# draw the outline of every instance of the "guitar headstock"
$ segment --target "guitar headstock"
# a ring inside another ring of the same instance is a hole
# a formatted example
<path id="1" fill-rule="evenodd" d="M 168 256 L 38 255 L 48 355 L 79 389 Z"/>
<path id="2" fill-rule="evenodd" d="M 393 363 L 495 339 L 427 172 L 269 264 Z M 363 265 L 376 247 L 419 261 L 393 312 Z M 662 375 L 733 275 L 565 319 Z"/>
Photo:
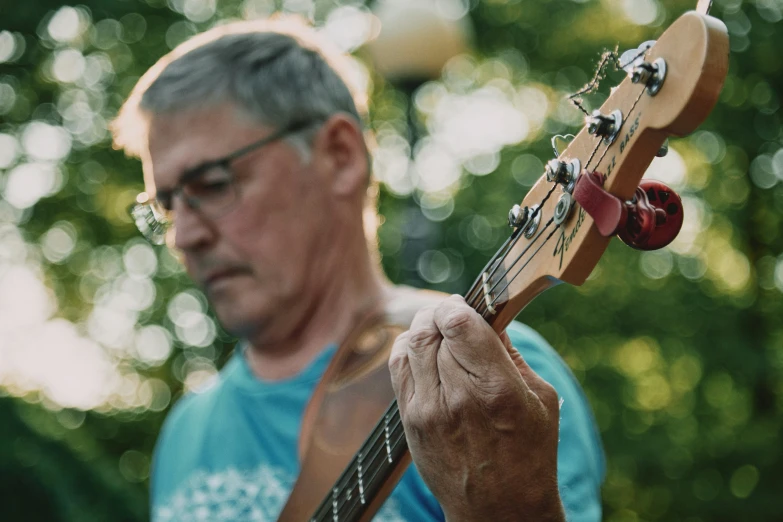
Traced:
<path id="1" fill-rule="evenodd" d="M 536 183 L 519 206 L 528 219 L 522 224 L 483 275 L 481 294 L 473 297 L 485 303 L 482 308 L 498 331 L 506 326 L 521 309 L 540 292 L 562 281 L 579 286 L 588 277 L 611 239 L 600 234 L 592 218 L 571 196 L 575 179 L 584 170 L 600 172 L 605 178 L 603 189 L 623 200 L 631 199 L 645 171 L 668 136 L 684 136 L 694 131 L 708 115 L 716 103 L 727 73 L 729 48 L 726 26 L 717 19 L 695 12 L 688 12 L 675 21 L 660 37 L 653 46 L 639 55 L 634 79 L 630 75 L 616 87 L 597 113 L 605 117 L 596 119 L 582 129 Z"/>

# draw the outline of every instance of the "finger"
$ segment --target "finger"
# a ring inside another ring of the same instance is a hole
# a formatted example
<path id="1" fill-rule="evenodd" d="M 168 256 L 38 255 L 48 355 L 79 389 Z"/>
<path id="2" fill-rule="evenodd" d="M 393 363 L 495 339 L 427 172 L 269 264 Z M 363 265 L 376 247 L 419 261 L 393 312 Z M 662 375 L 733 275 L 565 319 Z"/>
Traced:
<path id="1" fill-rule="evenodd" d="M 550 408 L 559 403 L 558 395 L 554 387 L 538 375 L 528 364 L 522 355 L 513 345 L 506 331 L 503 331 L 500 336 L 502 342 L 508 352 L 509 356 L 519 372 L 525 386 L 541 400 L 546 406 Z"/>
<path id="2" fill-rule="evenodd" d="M 404 414 L 407 406 L 413 398 L 415 389 L 414 380 L 410 368 L 408 358 L 407 348 L 409 333 L 405 332 L 398 336 L 393 344 L 388 364 L 393 388 L 401 413 Z"/>
<path id="3" fill-rule="evenodd" d="M 407 350 L 408 360 L 415 385 L 416 393 L 422 396 L 422 400 L 432 399 L 432 395 L 437 392 L 440 382 L 437 360 L 438 350 L 443 338 L 433 320 L 434 308 L 424 308 L 416 314 L 411 324 L 407 341 Z"/>
<path id="4" fill-rule="evenodd" d="M 498 368 L 513 369 L 513 363 L 498 336 L 480 315 L 469 306 L 465 302 L 460 296 L 452 296 L 440 304 L 434 312 L 434 321 L 444 339 L 443 346 L 448 348 L 452 353 L 456 361 L 468 372 L 478 377 L 485 377 L 490 372 L 496 372 Z"/>

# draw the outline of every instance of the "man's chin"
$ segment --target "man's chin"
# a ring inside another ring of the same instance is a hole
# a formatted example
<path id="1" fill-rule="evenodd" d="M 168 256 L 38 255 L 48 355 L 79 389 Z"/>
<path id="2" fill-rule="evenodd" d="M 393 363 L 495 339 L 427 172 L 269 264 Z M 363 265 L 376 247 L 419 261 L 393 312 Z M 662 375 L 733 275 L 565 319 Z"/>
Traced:
<path id="1" fill-rule="evenodd" d="M 239 302 L 223 302 L 221 303 L 213 303 L 213 307 L 218 320 L 225 331 L 235 337 L 246 339 L 255 337 L 264 327 L 269 322 L 269 318 L 267 314 L 242 314 L 238 313 Z"/>

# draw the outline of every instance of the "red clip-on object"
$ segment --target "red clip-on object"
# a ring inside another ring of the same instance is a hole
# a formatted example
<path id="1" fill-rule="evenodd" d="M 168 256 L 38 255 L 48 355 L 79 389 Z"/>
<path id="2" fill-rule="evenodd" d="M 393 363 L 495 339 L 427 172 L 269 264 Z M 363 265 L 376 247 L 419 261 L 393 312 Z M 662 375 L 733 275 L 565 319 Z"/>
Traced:
<path id="1" fill-rule="evenodd" d="M 573 193 L 574 198 L 594 220 L 599 232 L 606 237 L 616 234 L 625 243 L 633 248 L 641 250 L 654 250 L 664 247 L 673 241 L 682 227 L 684 216 L 682 202 L 678 194 L 663 183 L 652 180 L 643 180 L 635 192 L 633 200 L 625 202 L 603 189 L 604 177 L 601 173 L 583 171 L 577 180 Z"/>

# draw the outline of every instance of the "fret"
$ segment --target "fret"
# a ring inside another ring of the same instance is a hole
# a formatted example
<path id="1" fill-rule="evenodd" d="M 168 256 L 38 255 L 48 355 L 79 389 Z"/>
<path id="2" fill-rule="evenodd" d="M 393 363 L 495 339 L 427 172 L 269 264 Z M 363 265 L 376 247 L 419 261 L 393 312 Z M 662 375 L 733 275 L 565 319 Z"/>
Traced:
<path id="1" fill-rule="evenodd" d="M 386 451 L 389 464 L 393 464 L 393 461 L 391 451 L 390 443 L 389 422 L 389 415 L 388 413 L 384 416 L 385 422 L 384 431 Z"/>
<path id="2" fill-rule="evenodd" d="M 332 491 L 332 516 L 333 522 L 339 522 L 338 509 L 338 488 L 334 487 Z"/>
<path id="3" fill-rule="evenodd" d="M 358 454 L 358 482 L 359 488 L 360 500 L 363 505 L 366 503 L 364 493 L 364 487 L 362 473 L 363 472 L 362 467 L 362 460 L 363 458 L 361 450 Z"/>

